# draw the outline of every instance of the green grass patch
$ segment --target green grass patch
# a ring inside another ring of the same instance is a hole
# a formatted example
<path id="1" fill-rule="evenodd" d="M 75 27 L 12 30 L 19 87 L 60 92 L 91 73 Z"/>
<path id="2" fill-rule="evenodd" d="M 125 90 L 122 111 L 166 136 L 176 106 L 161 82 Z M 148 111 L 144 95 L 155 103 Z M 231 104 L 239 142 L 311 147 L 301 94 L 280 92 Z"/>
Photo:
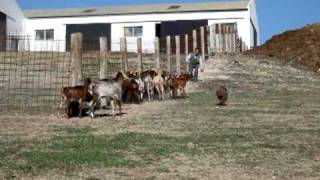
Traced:
<path id="1" fill-rule="evenodd" d="M 147 122 L 164 129 L 173 129 L 186 134 L 178 136 L 156 133 L 152 134 L 132 132 L 121 133 L 112 135 L 96 134 L 97 129 L 90 127 L 56 127 L 57 134 L 49 139 L 43 139 L 39 138 L 28 141 L 16 139 L 14 137 L 0 138 L 0 171 L 6 173 L 8 177 L 14 176 L 15 172 L 32 173 L 46 172 L 51 169 L 61 169 L 72 172 L 81 167 L 123 167 L 127 168 L 142 167 L 152 164 L 156 164 L 156 171 L 165 173 L 170 171 L 170 167 L 164 164 L 157 164 L 161 158 L 171 158 L 179 153 L 188 157 L 192 156 L 215 155 L 219 165 L 227 167 L 241 165 L 241 167 L 250 170 L 256 167 L 263 167 L 269 171 L 287 170 L 284 175 L 293 174 L 299 170 L 289 168 L 289 166 L 299 166 L 303 162 L 313 163 L 312 158 L 316 155 L 320 155 L 320 133 L 319 120 L 312 118 L 319 115 L 318 111 L 302 109 L 298 100 L 299 94 L 277 91 L 271 93 L 256 93 L 244 92 L 237 94 L 231 94 L 228 106 L 216 108 L 216 100 L 213 93 L 202 92 L 189 94 L 189 98 L 178 102 L 179 104 L 166 107 L 165 112 L 155 112 L 145 116 L 137 122 Z M 310 172 L 312 176 L 317 176 L 320 165 L 310 165 Z M 188 143 L 193 143 L 193 147 L 188 149 Z M 305 97 L 311 99 L 310 95 L 304 93 Z M 285 122 L 281 122 L 283 117 L 287 118 Z M 234 103 L 240 101 L 242 105 Z M 271 94 L 272 98 L 266 98 Z M 308 103 L 303 107 L 309 107 Z M 288 166 L 289 170 L 284 168 Z"/>
<path id="2" fill-rule="evenodd" d="M 283 142 L 280 137 L 284 136 L 300 134 L 313 135 L 319 135 L 319 130 L 301 130 L 264 127 L 258 128 L 233 128 L 221 129 L 208 133 L 189 136 L 174 137 L 158 134 L 146 134 L 129 132 L 115 135 L 93 135 L 94 129 L 88 127 L 84 128 L 74 128 L 67 127 L 58 130 L 63 135 L 55 136 L 48 140 L 34 140 L 26 144 L 26 143 L 15 141 L 5 143 L 1 141 L 1 146 L 6 148 L 1 149 L 0 154 L 0 169 L 8 174 L 12 174 L 17 171 L 21 171 L 24 173 L 37 173 L 51 169 L 63 169 L 68 171 L 72 171 L 78 167 L 84 166 L 91 167 L 131 167 L 144 166 L 153 163 L 161 157 L 168 157 L 178 153 L 182 153 L 188 156 L 192 156 L 196 154 L 218 154 L 221 159 L 233 159 L 237 163 L 249 168 L 268 163 L 281 152 L 292 153 L 299 155 L 296 159 L 307 158 L 320 150 L 320 144 L 316 143 L 311 149 L 309 146 Z M 168 171 L 166 166 L 159 166 L 157 171 L 162 172 Z M 195 146 L 189 149 L 187 144 L 191 141 Z M 227 161 L 221 162 L 225 165 L 229 163 Z M 129 153 L 133 157 L 128 156 Z"/>
<path id="3" fill-rule="evenodd" d="M 80 166 L 113 167 L 129 167 L 142 166 L 146 164 L 152 163 L 155 158 L 169 155 L 175 152 L 188 152 L 192 153 L 192 151 L 188 151 L 186 140 L 181 138 L 173 138 L 162 135 L 157 135 L 134 133 L 123 133 L 115 135 L 92 135 L 93 129 L 89 127 L 83 128 L 75 128 L 65 127 L 57 130 L 61 135 L 55 136 L 48 140 L 34 140 L 25 145 L 23 141 L 10 141 L 6 143 L 1 142 L 0 146 L 6 147 L 0 150 L 0 169 L 8 173 L 16 171 L 21 171 L 25 173 L 34 173 L 51 169 L 63 169 L 72 170 Z M 127 157 L 126 154 L 131 154 L 136 157 Z"/>

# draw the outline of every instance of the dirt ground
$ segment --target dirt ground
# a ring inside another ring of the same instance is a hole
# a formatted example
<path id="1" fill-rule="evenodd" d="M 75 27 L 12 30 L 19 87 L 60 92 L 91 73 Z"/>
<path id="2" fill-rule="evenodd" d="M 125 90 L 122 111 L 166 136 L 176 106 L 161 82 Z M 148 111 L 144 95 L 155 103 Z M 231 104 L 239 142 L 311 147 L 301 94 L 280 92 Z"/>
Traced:
<path id="1" fill-rule="evenodd" d="M 147 136 L 145 146 L 148 146 L 148 136 L 152 141 L 153 146 L 164 147 L 174 150 L 167 152 L 159 152 L 157 148 L 149 152 L 157 154 L 147 160 L 143 159 L 150 154 L 139 155 L 139 150 L 144 147 L 136 142 L 132 143 L 125 152 L 125 157 L 131 160 L 144 161 L 144 165 L 126 166 L 115 166 L 107 167 L 82 163 L 74 165 L 72 170 L 60 167 L 54 167 L 50 169 L 30 171 L 11 170 L 5 163 L 14 163 L 15 157 L 27 150 L 19 150 L 17 154 L 1 155 L 5 160 L 0 160 L 0 178 L 27 179 L 318 179 L 320 170 L 320 112 L 320 77 L 317 73 L 296 69 L 282 64 L 276 61 L 270 61 L 266 58 L 257 59 L 241 55 L 217 56 L 207 62 L 205 72 L 200 74 L 201 81 L 197 83 L 190 82 L 187 89 L 188 97 L 184 99 L 148 102 L 137 105 L 124 105 L 124 115 L 113 118 L 105 116 L 94 119 L 87 117 L 83 118 L 61 119 L 54 115 L 46 117 L 40 116 L 0 116 L 0 143 L 8 148 L 11 142 L 17 141 L 31 143 L 35 140 L 49 141 L 53 138 L 62 136 L 66 133 L 58 130 L 65 128 L 92 128 L 91 137 L 111 137 L 127 133 L 141 134 Z M 228 89 L 229 95 L 228 106 L 224 107 L 216 106 L 215 90 L 218 85 L 225 85 Z M 158 136 L 166 136 L 164 143 Z M 168 145 L 166 141 L 174 143 Z M 177 148 L 176 144 L 183 144 Z"/>
<path id="2" fill-rule="evenodd" d="M 251 50 L 247 52 L 247 54 L 254 55 L 261 55 L 271 57 L 276 57 L 282 61 L 289 64 L 293 65 L 297 67 L 307 68 L 316 71 L 320 70 L 320 50 L 319 52 L 320 44 L 320 23 L 308 25 L 300 29 L 288 31 L 278 35 L 276 35 L 269 40 L 261 46 Z"/>

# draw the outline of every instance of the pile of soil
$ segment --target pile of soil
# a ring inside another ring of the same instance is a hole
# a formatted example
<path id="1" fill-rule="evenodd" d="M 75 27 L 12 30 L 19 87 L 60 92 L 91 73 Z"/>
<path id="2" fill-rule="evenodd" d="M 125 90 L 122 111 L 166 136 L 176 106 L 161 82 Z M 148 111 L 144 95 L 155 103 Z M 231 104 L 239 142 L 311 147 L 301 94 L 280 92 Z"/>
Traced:
<path id="1" fill-rule="evenodd" d="M 288 31 L 273 37 L 264 44 L 256 48 L 246 52 L 246 54 L 253 55 L 261 55 L 266 56 L 275 57 L 282 60 L 286 62 L 293 62 L 292 64 L 295 66 L 303 66 L 315 71 L 318 71 L 320 68 L 320 23 L 308 25 L 300 29 Z"/>

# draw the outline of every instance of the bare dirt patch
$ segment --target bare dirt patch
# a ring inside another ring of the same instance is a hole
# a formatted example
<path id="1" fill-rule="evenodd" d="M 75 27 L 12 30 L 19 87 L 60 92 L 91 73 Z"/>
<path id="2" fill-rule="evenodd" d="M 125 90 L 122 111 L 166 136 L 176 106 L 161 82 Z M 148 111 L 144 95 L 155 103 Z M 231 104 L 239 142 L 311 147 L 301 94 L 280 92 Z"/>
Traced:
<path id="1" fill-rule="evenodd" d="M 273 37 L 263 45 L 252 50 L 247 52 L 250 54 L 263 55 L 271 57 L 276 57 L 284 62 L 289 63 L 295 66 L 303 66 L 315 71 L 318 71 L 320 68 L 320 24 L 318 23 L 316 24 L 308 25 L 300 29 L 288 31 Z"/>

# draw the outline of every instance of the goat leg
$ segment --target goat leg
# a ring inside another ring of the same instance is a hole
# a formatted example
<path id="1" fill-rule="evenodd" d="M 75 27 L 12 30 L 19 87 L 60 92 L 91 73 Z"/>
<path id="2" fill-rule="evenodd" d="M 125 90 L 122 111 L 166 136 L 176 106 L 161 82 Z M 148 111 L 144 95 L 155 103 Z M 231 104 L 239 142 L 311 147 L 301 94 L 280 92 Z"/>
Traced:
<path id="1" fill-rule="evenodd" d="M 151 101 L 150 92 L 150 86 L 151 85 L 147 84 L 147 89 L 148 101 L 150 102 Z"/>
<path id="2" fill-rule="evenodd" d="M 111 100 L 112 112 L 112 116 L 115 117 L 115 100 L 113 100 L 115 99 Z"/>
<path id="3" fill-rule="evenodd" d="M 96 104 L 98 100 L 98 95 L 96 93 L 93 95 L 93 99 L 91 103 L 90 102 L 91 105 L 89 109 L 88 114 L 92 117 L 90 118 L 94 118 L 94 114 L 93 110 L 94 112 L 94 107 Z"/>
<path id="4" fill-rule="evenodd" d="M 161 95 L 160 90 L 157 84 L 156 87 L 156 92 L 157 90 L 159 100 L 161 100 Z"/>
<path id="5" fill-rule="evenodd" d="M 78 106 L 79 110 L 79 118 L 83 117 L 82 116 L 82 112 L 83 102 L 81 98 L 79 101 L 79 108 Z"/>
<path id="6" fill-rule="evenodd" d="M 127 95 L 126 99 L 127 103 L 132 103 L 132 90 L 129 89 L 127 92 Z"/>
<path id="7" fill-rule="evenodd" d="M 177 97 L 177 89 L 175 88 L 173 88 L 173 98 L 176 99 Z"/>
<path id="8" fill-rule="evenodd" d="M 185 89 L 186 88 L 182 88 L 182 90 L 185 97 L 187 95 Z"/>
<path id="9" fill-rule="evenodd" d="M 161 86 L 161 87 L 162 100 L 165 100 L 165 95 L 164 86 Z"/>
<path id="10" fill-rule="evenodd" d="M 58 108 L 57 113 L 57 117 L 60 118 L 60 111 L 63 105 L 64 103 L 65 105 L 65 102 L 63 98 Z"/>
<path id="11" fill-rule="evenodd" d="M 121 116 L 122 114 L 122 104 L 120 98 L 118 101 L 119 108 L 119 112 Z"/>
<path id="12" fill-rule="evenodd" d="M 66 104 L 67 104 L 66 107 L 66 116 L 69 120 L 70 116 L 70 101 L 68 100 Z"/>
<path id="13" fill-rule="evenodd" d="M 115 103 L 119 106 L 119 113 L 121 116 L 122 112 L 122 104 L 120 99 L 115 99 Z"/>

